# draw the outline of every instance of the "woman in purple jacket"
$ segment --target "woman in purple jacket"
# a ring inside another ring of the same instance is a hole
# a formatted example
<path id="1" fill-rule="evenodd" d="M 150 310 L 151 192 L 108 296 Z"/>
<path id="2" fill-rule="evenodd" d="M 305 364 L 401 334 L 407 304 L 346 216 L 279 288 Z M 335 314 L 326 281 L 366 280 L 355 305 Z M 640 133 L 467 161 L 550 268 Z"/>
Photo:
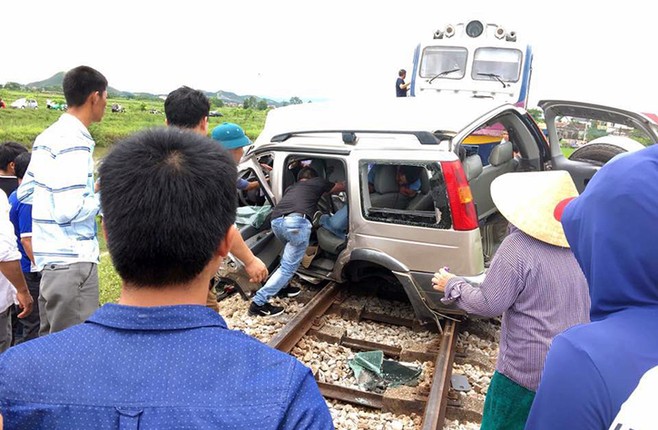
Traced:
<path id="1" fill-rule="evenodd" d="M 502 316 L 498 362 L 486 396 L 481 429 L 523 429 L 538 386 L 546 355 L 553 338 L 571 326 L 588 322 L 589 300 L 587 282 L 570 249 L 559 221 L 563 207 L 578 194 L 571 177 L 564 171 L 509 173 L 494 180 L 491 187 L 491 195 L 499 211 L 510 222 L 510 230 L 497 251 L 483 283 L 475 287 L 465 280 L 442 269 L 433 278 L 434 289 L 445 292 L 444 302 L 453 303 L 468 313 L 488 317 Z"/>

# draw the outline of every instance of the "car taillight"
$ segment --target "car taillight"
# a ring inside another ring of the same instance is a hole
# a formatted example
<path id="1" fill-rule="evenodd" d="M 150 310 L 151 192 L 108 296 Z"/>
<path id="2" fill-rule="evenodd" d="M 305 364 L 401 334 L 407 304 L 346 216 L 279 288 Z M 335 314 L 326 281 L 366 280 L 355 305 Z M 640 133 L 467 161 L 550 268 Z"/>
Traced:
<path id="1" fill-rule="evenodd" d="M 463 231 L 472 230 L 478 227 L 478 219 L 471 191 L 460 161 L 454 161 L 444 162 L 440 162 L 446 184 L 447 192 L 450 204 L 453 223 L 453 229 Z"/>

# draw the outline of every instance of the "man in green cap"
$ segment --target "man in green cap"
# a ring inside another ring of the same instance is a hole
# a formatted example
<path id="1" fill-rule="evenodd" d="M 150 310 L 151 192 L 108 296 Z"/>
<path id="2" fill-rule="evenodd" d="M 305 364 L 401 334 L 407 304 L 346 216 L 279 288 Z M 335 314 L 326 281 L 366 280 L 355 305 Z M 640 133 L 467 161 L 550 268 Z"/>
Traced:
<path id="1" fill-rule="evenodd" d="M 211 135 L 213 139 L 217 141 L 226 149 L 230 152 L 236 164 L 238 165 L 244 153 L 244 147 L 248 146 L 252 144 L 251 140 L 246 136 L 243 129 L 236 124 L 225 122 L 215 127 L 212 131 Z M 255 189 L 260 186 L 258 181 L 248 181 L 238 177 L 236 185 L 237 189 L 241 191 L 247 191 Z"/>

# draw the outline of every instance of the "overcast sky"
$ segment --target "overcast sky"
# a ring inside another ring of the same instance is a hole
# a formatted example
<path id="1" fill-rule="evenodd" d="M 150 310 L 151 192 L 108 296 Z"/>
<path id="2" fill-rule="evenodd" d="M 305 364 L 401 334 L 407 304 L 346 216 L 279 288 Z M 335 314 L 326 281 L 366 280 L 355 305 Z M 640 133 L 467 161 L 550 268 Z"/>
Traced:
<path id="1" fill-rule="evenodd" d="M 84 63 L 98 69 L 107 77 L 111 86 L 120 90 L 167 93 L 182 84 L 209 91 L 222 90 L 286 100 L 293 96 L 308 100 L 381 97 L 392 95 L 398 68 L 411 69 L 413 51 L 418 42 L 451 22 L 464 22 L 475 18 L 504 25 L 532 43 L 535 56 L 529 106 L 535 106 L 540 99 L 558 98 L 596 102 L 647 112 L 658 112 L 658 80 L 652 64 L 656 58 L 655 18 L 639 0 L 593 4 L 576 0 L 522 1 L 467 1 L 409 0 L 397 2 L 362 0 L 303 1 L 283 0 L 188 1 L 171 2 L 136 0 L 44 0 L 2 0 L 0 84 L 9 81 L 29 83 Z"/>

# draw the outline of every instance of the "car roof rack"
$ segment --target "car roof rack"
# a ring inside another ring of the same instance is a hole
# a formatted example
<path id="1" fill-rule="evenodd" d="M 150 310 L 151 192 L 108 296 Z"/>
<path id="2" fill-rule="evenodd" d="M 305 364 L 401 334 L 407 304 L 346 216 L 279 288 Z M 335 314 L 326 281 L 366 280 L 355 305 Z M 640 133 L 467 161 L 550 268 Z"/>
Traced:
<path id="1" fill-rule="evenodd" d="M 416 137 L 421 144 L 436 145 L 440 143 L 440 140 L 432 132 L 424 131 L 404 131 L 382 130 L 314 130 L 312 131 L 301 131 L 289 132 L 278 134 L 272 137 L 271 142 L 276 143 L 284 142 L 294 136 L 313 134 L 341 133 L 343 142 L 350 145 L 355 145 L 358 139 L 356 134 L 390 134 L 413 135 Z"/>

